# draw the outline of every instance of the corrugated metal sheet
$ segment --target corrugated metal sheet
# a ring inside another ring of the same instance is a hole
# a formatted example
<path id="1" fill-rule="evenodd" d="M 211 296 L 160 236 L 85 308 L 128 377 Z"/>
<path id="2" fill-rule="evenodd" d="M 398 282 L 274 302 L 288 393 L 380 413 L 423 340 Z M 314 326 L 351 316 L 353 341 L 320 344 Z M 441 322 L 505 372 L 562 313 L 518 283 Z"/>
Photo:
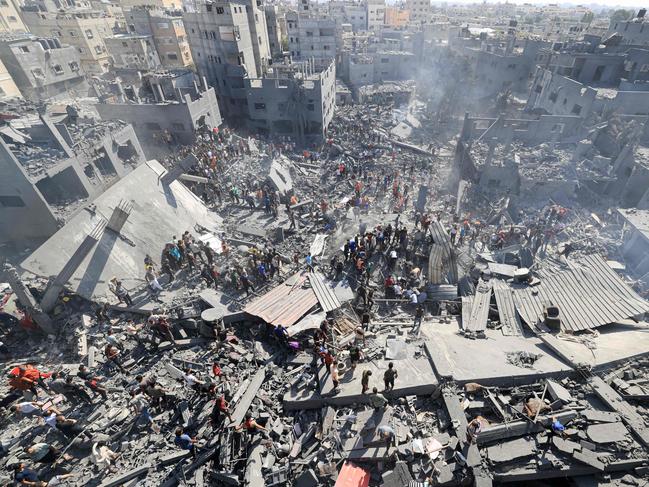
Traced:
<path id="1" fill-rule="evenodd" d="M 329 286 L 320 272 L 315 271 L 308 274 L 310 284 L 322 309 L 326 312 L 332 311 L 341 307 L 341 304 L 330 285 Z"/>
<path id="2" fill-rule="evenodd" d="M 486 329 L 490 303 L 491 298 L 492 280 L 484 281 L 481 279 L 478 283 L 475 296 L 473 298 L 470 315 L 467 323 L 463 323 L 463 328 L 468 331 L 483 331 Z"/>
<path id="3" fill-rule="evenodd" d="M 471 308 L 473 300 L 473 296 L 464 296 L 461 298 L 462 306 L 462 328 L 466 330 L 466 328 L 470 320 L 471 312 Z"/>
<path id="4" fill-rule="evenodd" d="M 544 278 L 538 286 L 524 288 L 513 291 L 516 308 L 524 321 L 532 327 L 543 320 L 543 311 L 547 305 L 557 306 L 561 314 L 562 329 L 575 332 L 594 328 L 623 319 L 649 312 L 649 304 L 630 288 L 606 263 L 602 256 L 592 255 L 575 262 L 576 268 L 572 270 L 566 270 Z"/>
<path id="5" fill-rule="evenodd" d="M 433 220 L 429 228 L 434 242 L 431 249 L 431 253 L 429 263 L 429 282 L 436 284 L 442 284 L 444 280 L 443 272 L 446 271 L 449 284 L 456 284 L 458 281 L 457 263 L 454 249 L 451 244 L 450 237 L 442 225 L 439 221 Z"/>
<path id="6" fill-rule="evenodd" d="M 504 282 L 500 280 L 494 280 L 493 285 L 493 289 L 499 314 L 500 322 L 502 325 L 502 334 L 508 336 L 521 336 L 523 333 L 521 320 L 516 310 L 514 300 L 512 289 Z"/>
<path id="7" fill-rule="evenodd" d="M 284 282 L 257 299 L 248 304 L 243 311 L 251 315 L 256 316 L 271 324 L 276 325 L 280 324 L 287 327 L 297 322 L 318 303 L 316 295 L 307 281 L 306 271 L 292 276 Z"/>

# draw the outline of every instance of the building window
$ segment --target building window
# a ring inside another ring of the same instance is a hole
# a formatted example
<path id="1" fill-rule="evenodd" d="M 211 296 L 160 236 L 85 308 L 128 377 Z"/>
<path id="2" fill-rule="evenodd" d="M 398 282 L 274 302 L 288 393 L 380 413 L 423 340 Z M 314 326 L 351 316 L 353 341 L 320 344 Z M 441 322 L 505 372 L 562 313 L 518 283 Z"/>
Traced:
<path id="1" fill-rule="evenodd" d="M 216 9 L 216 13 L 219 14 L 223 14 L 224 12 L 224 8 L 222 7 L 217 7 Z"/>
<path id="2" fill-rule="evenodd" d="M 161 130 L 161 126 L 157 123 L 153 122 L 146 122 L 145 125 L 148 130 Z"/>
<path id="3" fill-rule="evenodd" d="M 29 52 L 29 50 L 28 46 L 20 46 L 20 50 L 23 52 Z"/>
<path id="4" fill-rule="evenodd" d="M 85 49 L 83 48 L 78 48 L 79 53 L 81 53 L 81 54 L 85 53 Z"/>
<path id="5" fill-rule="evenodd" d="M 387 58 L 381 58 L 381 63 L 389 63 L 389 59 Z"/>
<path id="6" fill-rule="evenodd" d="M 307 105 L 307 109 L 310 111 L 315 111 L 315 107 L 314 103 L 310 103 Z"/>
<path id="7" fill-rule="evenodd" d="M 168 53 L 167 56 L 168 59 L 171 60 L 177 60 L 178 58 L 177 54 L 173 53 Z"/>
<path id="8" fill-rule="evenodd" d="M 123 41 L 122 44 L 123 47 L 128 47 L 128 46 L 127 42 Z"/>
<path id="9" fill-rule="evenodd" d="M 17 18 L 14 16 L 8 16 L 8 21 L 12 23 L 13 23 L 17 22 Z"/>
<path id="10" fill-rule="evenodd" d="M 5 0 L 0 0 L 0 5 L 4 6 L 8 6 L 8 2 Z"/>
<path id="11" fill-rule="evenodd" d="M 93 33 L 91 29 L 86 29 L 85 32 L 87 39 L 92 39 L 94 37 Z"/>
<path id="12" fill-rule="evenodd" d="M 18 196 L 0 196 L 0 207 L 24 207 L 26 206 L 23 200 Z"/>
<path id="13" fill-rule="evenodd" d="M 69 35 L 72 37 L 76 37 L 77 36 L 76 32 L 72 31 L 69 31 Z"/>
<path id="14" fill-rule="evenodd" d="M 75 61 L 69 63 L 69 66 L 72 71 L 79 71 L 79 64 Z"/>
<path id="15" fill-rule="evenodd" d="M 540 85 L 536 85 L 534 89 L 535 92 L 537 93 L 541 93 L 542 91 L 542 86 Z"/>
<path id="16" fill-rule="evenodd" d="M 551 93 L 549 96 L 549 100 L 554 103 L 556 102 L 558 97 L 557 93 Z"/>
<path id="17" fill-rule="evenodd" d="M 35 68 L 31 70 L 32 75 L 36 78 L 43 78 L 45 77 L 43 71 L 39 68 Z"/>
<path id="18" fill-rule="evenodd" d="M 185 127 L 183 123 L 175 122 L 176 123 L 172 123 L 172 128 L 175 130 L 181 131 L 185 131 Z"/>
<path id="19" fill-rule="evenodd" d="M 55 74 L 60 75 L 64 73 L 64 71 L 61 65 L 57 64 L 55 65 L 53 65 L 52 68 L 55 73 Z"/>
<path id="20" fill-rule="evenodd" d="M 580 114 L 582 110 L 582 106 L 575 104 L 573 107 L 571 112 L 576 115 L 580 115 Z"/>
<path id="21" fill-rule="evenodd" d="M 102 46 L 98 45 L 96 46 L 95 47 L 95 51 L 97 54 L 101 54 L 103 51 L 103 50 Z"/>
<path id="22" fill-rule="evenodd" d="M 255 110 L 266 110 L 266 106 L 265 103 L 254 103 L 254 106 Z"/>
<path id="23" fill-rule="evenodd" d="M 309 37 L 313 37 L 313 32 L 311 31 L 306 31 L 306 36 Z"/>

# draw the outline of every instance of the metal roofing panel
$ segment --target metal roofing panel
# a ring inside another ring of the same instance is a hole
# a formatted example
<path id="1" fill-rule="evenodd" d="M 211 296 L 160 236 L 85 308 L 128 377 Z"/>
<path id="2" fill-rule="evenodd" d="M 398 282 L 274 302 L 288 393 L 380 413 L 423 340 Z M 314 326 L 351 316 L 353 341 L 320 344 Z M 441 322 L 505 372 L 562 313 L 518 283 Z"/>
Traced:
<path id="1" fill-rule="evenodd" d="M 341 304 L 334 292 L 332 287 L 328 285 L 323 276 L 319 272 L 315 271 L 308 274 L 310 284 L 322 309 L 326 312 L 332 311 L 341 307 Z"/>
<path id="2" fill-rule="evenodd" d="M 505 282 L 496 279 L 493 284 L 493 289 L 499 314 L 501 324 L 503 325 L 502 331 L 505 336 L 519 336 L 523 334 L 521 322 L 515 307 L 512 290 Z"/>
<path id="3" fill-rule="evenodd" d="M 311 287 L 306 283 L 307 277 L 305 271 L 294 275 L 262 296 L 248 304 L 243 311 L 254 316 L 258 317 L 271 324 L 276 325 L 280 324 L 287 327 L 295 323 L 318 303 L 316 295 Z"/>
<path id="4" fill-rule="evenodd" d="M 466 330 L 475 331 L 481 331 L 486 330 L 490 302 L 491 298 L 492 280 L 484 281 L 481 278 L 476 288 L 476 293 L 473 299 L 468 323 L 463 324 L 463 328 Z"/>
<path id="5" fill-rule="evenodd" d="M 615 273 L 601 256 L 591 255 L 574 262 L 576 269 L 557 272 L 544 278 L 538 286 L 514 290 L 514 298 L 516 308 L 525 322 L 532 327 L 544 319 L 543 314 L 545 307 L 550 304 L 558 307 L 561 314 L 562 329 L 575 332 L 594 328 L 623 319 L 649 312 L 649 303 L 644 300 Z"/>

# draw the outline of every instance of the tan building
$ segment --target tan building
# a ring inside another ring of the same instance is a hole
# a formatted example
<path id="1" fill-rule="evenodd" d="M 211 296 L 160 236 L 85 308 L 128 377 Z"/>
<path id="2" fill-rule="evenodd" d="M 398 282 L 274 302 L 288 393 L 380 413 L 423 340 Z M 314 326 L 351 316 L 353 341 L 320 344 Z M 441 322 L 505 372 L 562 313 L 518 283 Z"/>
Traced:
<path id="1" fill-rule="evenodd" d="M 125 17 L 129 33 L 134 34 L 151 36 L 163 67 L 170 68 L 181 68 L 188 67 L 193 64 L 191 52 L 182 17 L 174 12 L 150 7 L 137 7 L 125 11 Z"/>
<path id="2" fill-rule="evenodd" d="M 9 73 L 6 67 L 2 61 L 0 61 L 0 99 L 4 100 L 11 98 L 23 98 L 13 79 Z"/>
<path id="3" fill-rule="evenodd" d="M 182 9 L 182 0 L 119 0 L 120 5 L 125 9 L 135 7 L 146 6 L 164 9 Z"/>
<path id="4" fill-rule="evenodd" d="M 143 70 L 143 71 L 154 70 L 160 67 L 160 60 L 154 46 L 151 36 L 119 34 L 113 37 L 106 38 L 105 41 L 108 51 L 112 58 L 114 67 L 120 69 Z"/>
<path id="5" fill-rule="evenodd" d="M 38 36 L 58 38 L 61 43 L 74 46 L 79 52 L 82 67 L 87 74 L 101 74 L 108 71 L 111 63 L 111 59 L 105 45 L 104 38 L 114 36 L 115 18 L 109 15 L 105 11 L 88 9 L 68 9 L 63 12 L 23 11 L 23 19 L 30 32 Z"/>
<path id="6" fill-rule="evenodd" d="M 20 16 L 14 0 L 0 0 L 0 32 L 24 32 L 27 30 Z"/>
<path id="7" fill-rule="evenodd" d="M 410 12 L 407 10 L 403 10 L 398 8 L 392 7 L 386 7 L 385 12 L 385 25 L 392 27 L 404 27 L 408 25 L 410 21 Z"/>

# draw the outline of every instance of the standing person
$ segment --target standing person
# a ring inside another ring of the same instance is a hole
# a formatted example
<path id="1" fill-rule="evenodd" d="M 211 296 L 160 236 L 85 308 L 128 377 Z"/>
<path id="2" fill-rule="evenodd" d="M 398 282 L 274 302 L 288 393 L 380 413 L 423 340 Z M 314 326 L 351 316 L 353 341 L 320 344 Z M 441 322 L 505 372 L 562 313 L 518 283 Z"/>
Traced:
<path id="1" fill-rule="evenodd" d="M 254 294 L 255 289 L 249 278 L 249 277 L 245 271 L 244 272 L 240 274 L 239 279 L 246 293 L 246 297 L 250 295 L 250 290 L 252 290 Z"/>
<path id="2" fill-rule="evenodd" d="M 226 400 L 224 395 L 222 394 L 216 398 L 213 409 L 211 415 L 211 420 L 213 427 L 217 427 L 220 423 L 223 416 L 227 416 L 231 423 L 233 420 L 229 406 L 229 404 Z"/>
<path id="3" fill-rule="evenodd" d="M 398 376 L 398 373 L 394 367 L 393 361 L 388 364 L 388 369 L 384 373 L 384 382 L 386 391 L 392 391 L 394 388 L 395 380 Z"/>
<path id="4" fill-rule="evenodd" d="M 418 335 L 420 329 L 424 313 L 424 309 L 422 305 L 420 303 L 416 308 L 414 320 L 413 327 L 411 331 L 413 333 L 417 332 Z"/>
<path id="5" fill-rule="evenodd" d="M 333 388 L 332 392 L 335 394 L 339 391 L 339 376 L 338 365 L 337 360 L 334 360 L 331 364 L 329 368 L 330 373 L 332 378 Z"/>
<path id="6" fill-rule="evenodd" d="M 126 371 L 122 365 L 120 357 L 119 358 L 120 353 L 119 349 L 112 344 L 108 343 L 104 349 L 104 353 L 108 361 L 112 362 L 113 364 L 117 366 L 121 373 L 125 373 Z"/>
<path id="7" fill-rule="evenodd" d="M 353 375 L 353 373 L 360 360 L 361 356 L 361 351 L 358 345 L 355 344 L 350 347 L 349 353 L 351 365 L 351 370 Z"/>
<path id="8" fill-rule="evenodd" d="M 118 299 L 120 303 L 124 303 L 128 306 L 132 306 L 133 302 L 128 291 L 124 287 L 121 281 L 114 277 L 109 281 L 109 289 L 115 294 Z"/>
<path id="9" fill-rule="evenodd" d="M 377 428 L 377 432 L 379 433 L 380 438 L 384 440 L 387 447 L 386 456 L 391 446 L 396 446 L 395 439 L 396 434 L 394 429 L 388 425 L 382 425 Z"/>
<path id="10" fill-rule="evenodd" d="M 136 392 L 138 390 L 133 390 L 130 392 L 131 396 L 130 405 L 133 411 L 136 416 L 136 421 L 142 418 L 146 421 L 147 425 L 150 426 L 153 431 L 157 433 L 161 430 L 156 424 L 153 419 L 149 411 L 150 404 L 144 394 Z"/>
<path id="11" fill-rule="evenodd" d="M 145 274 L 145 279 L 154 298 L 157 300 L 158 296 L 163 289 L 159 282 L 157 277 L 152 267 L 149 267 Z"/>
<path id="12" fill-rule="evenodd" d="M 361 382 L 362 390 L 362 394 L 365 394 L 369 388 L 369 382 L 371 375 L 372 377 L 372 373 L 370 370 L 366 370 L 362 372 Z"/>
<path id="13" fill-rule="evenodd" d="M 195 445 L 197 442 L 197 438 L 192 438 L 187 434 L 184 431 L 182 427 L 176 428 L 174 443 L 183 450 L 187 450 L 191 453 L 193 458 L 196 458 L 196 450 Z"/>
<path id="14" fill-rule="evenodd" d="M 308 272 L 313 272 L 314 269 L 313 264 L 313 259 L 310 253 L 306 256 L 305 260 L 306 262 L 306 267 Z"/>

